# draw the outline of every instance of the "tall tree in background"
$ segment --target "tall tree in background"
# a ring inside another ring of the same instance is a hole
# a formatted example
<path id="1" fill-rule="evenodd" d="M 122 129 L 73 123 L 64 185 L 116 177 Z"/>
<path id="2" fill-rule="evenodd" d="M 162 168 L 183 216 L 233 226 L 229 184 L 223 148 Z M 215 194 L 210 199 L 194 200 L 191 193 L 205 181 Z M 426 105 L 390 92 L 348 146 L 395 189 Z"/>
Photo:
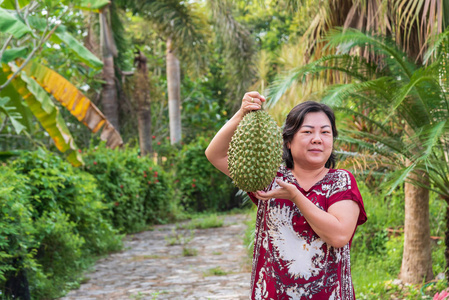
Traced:
<path id="1" fill-rule="evenodd" d="M 147 155 L 152 152 L 151 129 L 151 114 L 150 91 L 148 74 L 147 59 L 142 51 L 138 50 L 135 55 L 134 62 L 136 69 L 134 76 L 135 88 L 134 93 L 137 100 L 137 114 L 138 122 L 139 142 L 141 155 Z"/>
<path id="2" fill-rule="evenodd" d="M 148 0 L 136 3 L 137 11 L 153 23 L 157 31 L 166 37 L 166 59 L 170 122 L 170 139 L 172 144 L 180 143 L 182 137 L 181 120 L 182 103 L 180 98 L 181 76 L 181 65 L 190 66 L 188 71 L 204 69 L 206 40 L 210 33 L 205 10 L 199 3 L 174 0 L 165 0 L 160 1 Z M 252 39 L 248 31 L 236 21 L 232 15 L 232 3 L 228 1 L 219 1 L 211 0 L 207 2 L 210 15 L 210 23 L 217 35 L 217 39 L 222 47 L 221 51 L 226 55 L 226 68 L 229 68 L 230 79 L 229 86 L 233 96 L 241 95 L 250 85 L 254 72 L 251 68 L 251 64 L 255 51 Z"/>
<path id="3" fill-rule="evenodd" d="M 119 131 L 119 106 L 117 92 L 116 80 L 114 63 L 114 59 L 118 54 L 111 26 L 110 10 L 110 6 L 106 6 L 100 13 L 100 39 L 103 61 L 103 79 L 105 82 L 103 85 L 103 89 L 101 93 L 101 101 L 104 113 L 110 121 L 117 131 Z"/>
<path id="4" fill-rule="evenodd" d="M 176 56 L 174 47 L 172 37 L 168 37 L 166 45 L 167 45 L 166 61 L 167 71 L 167 81 L 168 97 L 170 138 L 171 144 L 176 144 L 181 142 L 182 136 L 181 113 L 181 74 L 180 61 Z"/>
<path id="5" fill-rule="evenodd" d="M 139 11 L 152 22 L 157 31 L 164 35 L 166 40 L 166 65 L 168 93 L 170 132 L 170 138 L 171 144 L 177 144 L 181 142 L 182 135 L 181 114 L 182 105 L 181 100 L 181 69 L 179 57 L 194 59 L 197 66 L 204 67 L 203 57 L 203 53 L 205 43 L 204 36 L 204 31 L 207 26 L 204 16 L 196 3 L 187 3 L 177 0 L 165 0 L 163 1 L 144 1 L 136 5 Z"/>

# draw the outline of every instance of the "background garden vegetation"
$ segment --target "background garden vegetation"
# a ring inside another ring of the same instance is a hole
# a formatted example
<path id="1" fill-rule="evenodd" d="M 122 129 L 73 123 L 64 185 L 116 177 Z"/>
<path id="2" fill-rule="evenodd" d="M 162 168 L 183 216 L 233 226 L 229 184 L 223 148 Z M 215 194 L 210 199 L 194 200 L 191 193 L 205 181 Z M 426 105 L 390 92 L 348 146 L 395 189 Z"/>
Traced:
<path id="1" fill-rule="evenodd" d="M 0 298 L 17 297 L 39 299 L 58 298 L 81 283 L 83 273 L 98 257 L 121 249 L 123 235 L 148 229 L 153 225 L 189 218 L 198 213 L 216 213 L 244 207 L 254 216 L 254 206 L 233 186 L 232 181 L 207 162 L 204 151 L 214 134 L 237 110 L 244 92 L 254 89 L 269 97 L 269 113 L 282 125 L 287 112 L 299 102 L 310 99 L 326 102 L 335 109 L 342 134 L 336 145 L 340 160 L 338 166 L 351 170 L 356 176 L 364 199 L 369 221 L 358 229 L 353 242 L 352 260 L 354 283 L 358 299 L 428 299 L 446 287 L 448 225 L 447 204 L 449 197 L 449 127 L 447 43 L 448 8 L 442 0 L 417 1 L 393 0 L 351 1 L 280 0 L 261 1 L 93 0 L 77 1 L 3 0 L 0 4 L 0 173 Z M 252 221 L 244 242 L 251 245 L 254 225 Z M 409 265 L 421 252 L 426 255 L 421 264 Z M 414 232 L 409 225 L 419 221 L 423 230 Z M 411 275 L 400 270 L 411 269 Z"/>

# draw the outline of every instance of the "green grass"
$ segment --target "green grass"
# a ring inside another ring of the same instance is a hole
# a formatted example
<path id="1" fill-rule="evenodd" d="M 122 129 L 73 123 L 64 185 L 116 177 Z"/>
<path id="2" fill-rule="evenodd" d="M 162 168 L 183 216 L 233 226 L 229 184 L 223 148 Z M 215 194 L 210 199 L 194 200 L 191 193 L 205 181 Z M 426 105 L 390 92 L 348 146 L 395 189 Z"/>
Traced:
<path id="1" fill-rule="evenodd" d="M 166 240 L 167 245 L 171 246 L 178 245 L 185 245 L 189 243 L 194 237 L 194 233 L 191 229 L 189 235 L 187 235 L 173 228 L 171 234 L 165 237 L 165 242 Z"/>
<path id="2" fill-rule="evenodd" d="M 224 224 L 224 218 L 217 215 L 217 214 L 213 213 L 194 218 L 190 222 L 186 224 L 180 225 L 181 228 L 190 229 L 200 229 L 215 228 L 222 227 Z"/>
<path id="3" fill-rule="evenodd" d="M 187 247 L 183 247 L 183 248 L 182 252 L 183 256 L 197 256 L 198 254 L 198 249 L 194 248 Z"/>
<path id="4" fill-rule="evenodd" d="M 205 277 L 210 276 L 223 276 L 228 274 L 229 273 L 223 270 L 222 270 L 220 266 L 206 270 L 208 271 L 203 272 L 203 274 Z"/>

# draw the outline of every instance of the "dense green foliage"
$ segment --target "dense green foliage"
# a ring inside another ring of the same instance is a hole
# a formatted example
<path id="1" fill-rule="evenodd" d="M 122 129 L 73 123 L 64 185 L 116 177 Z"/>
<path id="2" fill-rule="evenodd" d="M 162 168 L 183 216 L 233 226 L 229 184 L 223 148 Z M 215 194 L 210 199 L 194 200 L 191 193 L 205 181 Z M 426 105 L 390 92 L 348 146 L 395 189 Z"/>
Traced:
<path id="1" fill-rule="evenodd" d="M 209 140 L 200 136 L 196 141 L 184 146 L 177 156 L 177 161 L 176 165 L 177 171 L 177 185 L 182 196 L 181 203 L 189 210 L 197 211 L 214 210 L 224 210 L 239 206 L 241 200 L 235 197 L 236 190 L 230 179 L 210 164 L 204 154 L 208 144 Z"/>
<path id="2" fill-rule="evenodd" d="M 1 206 L 4 217 L 0 222 L 1 236 L 5 238 L 0 245 L 2 256 L 0 272 L 0 288 L 3 292 L 6 286 L 12 283 L 18 271 L 26 270 L 31 294 L 36 298 L 52 298 L 62 295 L 70 285 L 68 283 L 75 282 L 94 256 L 121 248 L 121 238 L 103 215 L 106 207 L 101 201 L 103 195 L 98 191 L 96 180 L 91 176 L 73 167 L 58 156 L 41 149 L 34 152 L 24 153 L 9 166 L 2 166 L 0 173 Z"/>
<path id="3" fill-rule="evenodd" d="M 148 224 L 163 223 L 174 219 L 178 207 L 171 181 L 168 174 L 149 157 L 139 157 L 137 149 L 112 150 L 107 148 L 103 142 L 98 147 L 86 150 L 83 155 L 86 163 L 84 170 L 94 176 L 99 183 L 98 188 L 104 195 L 104 199 L 110 219 L 115 228 L 127 233 L 139 231 L 145 229 Z"/>
<path id="4" fill-rule="evenodd" d="M 407 286 L 393 282 L 398 276 L 401 266 L 404 243 L 403 233 L 404 213 L 404 195 L 402 189 L 396 189 L 390 197 L 383 197 L 378 193 L 369 188 L 359 180 L 358 184 L 363 198 L 369 221 L 358 227 L 354 237 L 351 252 L 351 262 L 354 285 L 358 299 L 390 299 L 394 297 L 402 299 L 423 299 L 427 296 L 433 296 L 435 292 L 440 291 L 447 285 L 444 280 L 431 282 L 426 289 L 423 285 Z M 445 271 L 444 244 L 442 238 L 445 228 L 444 212 L 447 204 L 436 195 L 432 193 L 430 203 L 431 226 L 432 240 L 432 263 L 435 276 Z"/>
<path id="5" fill-rule="evenodd" d="M 183 206 L 190 211 L 203 210 L 225 210 L 239 205 L 238 199 L 233 198 L 234 187 L 228 178 L 208 163 L 204 155 L 208 140 L 201 138 L 196 142 L 185 146 L 176 154 L 176 148 L 165 145 L 165 152 L 173 157 L 159 165 L 148 157 L 140 157 L 137 148 L 126 148 L 119 150 L 110 150 L 101 142 L 97 147 L 85 150 L 82 154 L 86 164 L 83 169 L 74 168 L 60 157 L 46 150 L 40 149 L 33 152 L 24 152 L 14 160 L 0 168 L 0 207 L 4 217 L 0 221 L 0 252 L 0 291 L 4 294 L 9 283 L 15 281 L 20 271 L 27 278 L 32 296 L 36 299 L 60 297 L 69 289 L 77 286 L 83 271 L 100 255 L 120 249 L 122 236 L 119 232 L 129 233 L 147 229 L 151 224 L 164 223 L 184 216 Z M 174 173 L 179 180 L 175 181 Z"/>

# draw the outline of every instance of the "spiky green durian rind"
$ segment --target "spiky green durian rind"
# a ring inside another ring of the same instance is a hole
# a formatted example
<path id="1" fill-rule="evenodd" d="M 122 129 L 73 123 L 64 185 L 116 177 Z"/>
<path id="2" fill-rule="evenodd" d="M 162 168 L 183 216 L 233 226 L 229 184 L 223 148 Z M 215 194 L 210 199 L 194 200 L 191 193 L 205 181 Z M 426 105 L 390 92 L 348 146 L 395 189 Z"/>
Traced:
<path id="1" fill-rule="evenodd" d="M 230 176 L 236 186 L 242 190 L 249 192 L 253 192 L 265 189 L 272 181 L 275 176 L 282 161 L 282 135 L 281 130 L 272 117 L 265 110 L 259 110 L 248 113 L 242 120 L 233 135 L 228 151 L 228 168 L 230 172 Z"/>

